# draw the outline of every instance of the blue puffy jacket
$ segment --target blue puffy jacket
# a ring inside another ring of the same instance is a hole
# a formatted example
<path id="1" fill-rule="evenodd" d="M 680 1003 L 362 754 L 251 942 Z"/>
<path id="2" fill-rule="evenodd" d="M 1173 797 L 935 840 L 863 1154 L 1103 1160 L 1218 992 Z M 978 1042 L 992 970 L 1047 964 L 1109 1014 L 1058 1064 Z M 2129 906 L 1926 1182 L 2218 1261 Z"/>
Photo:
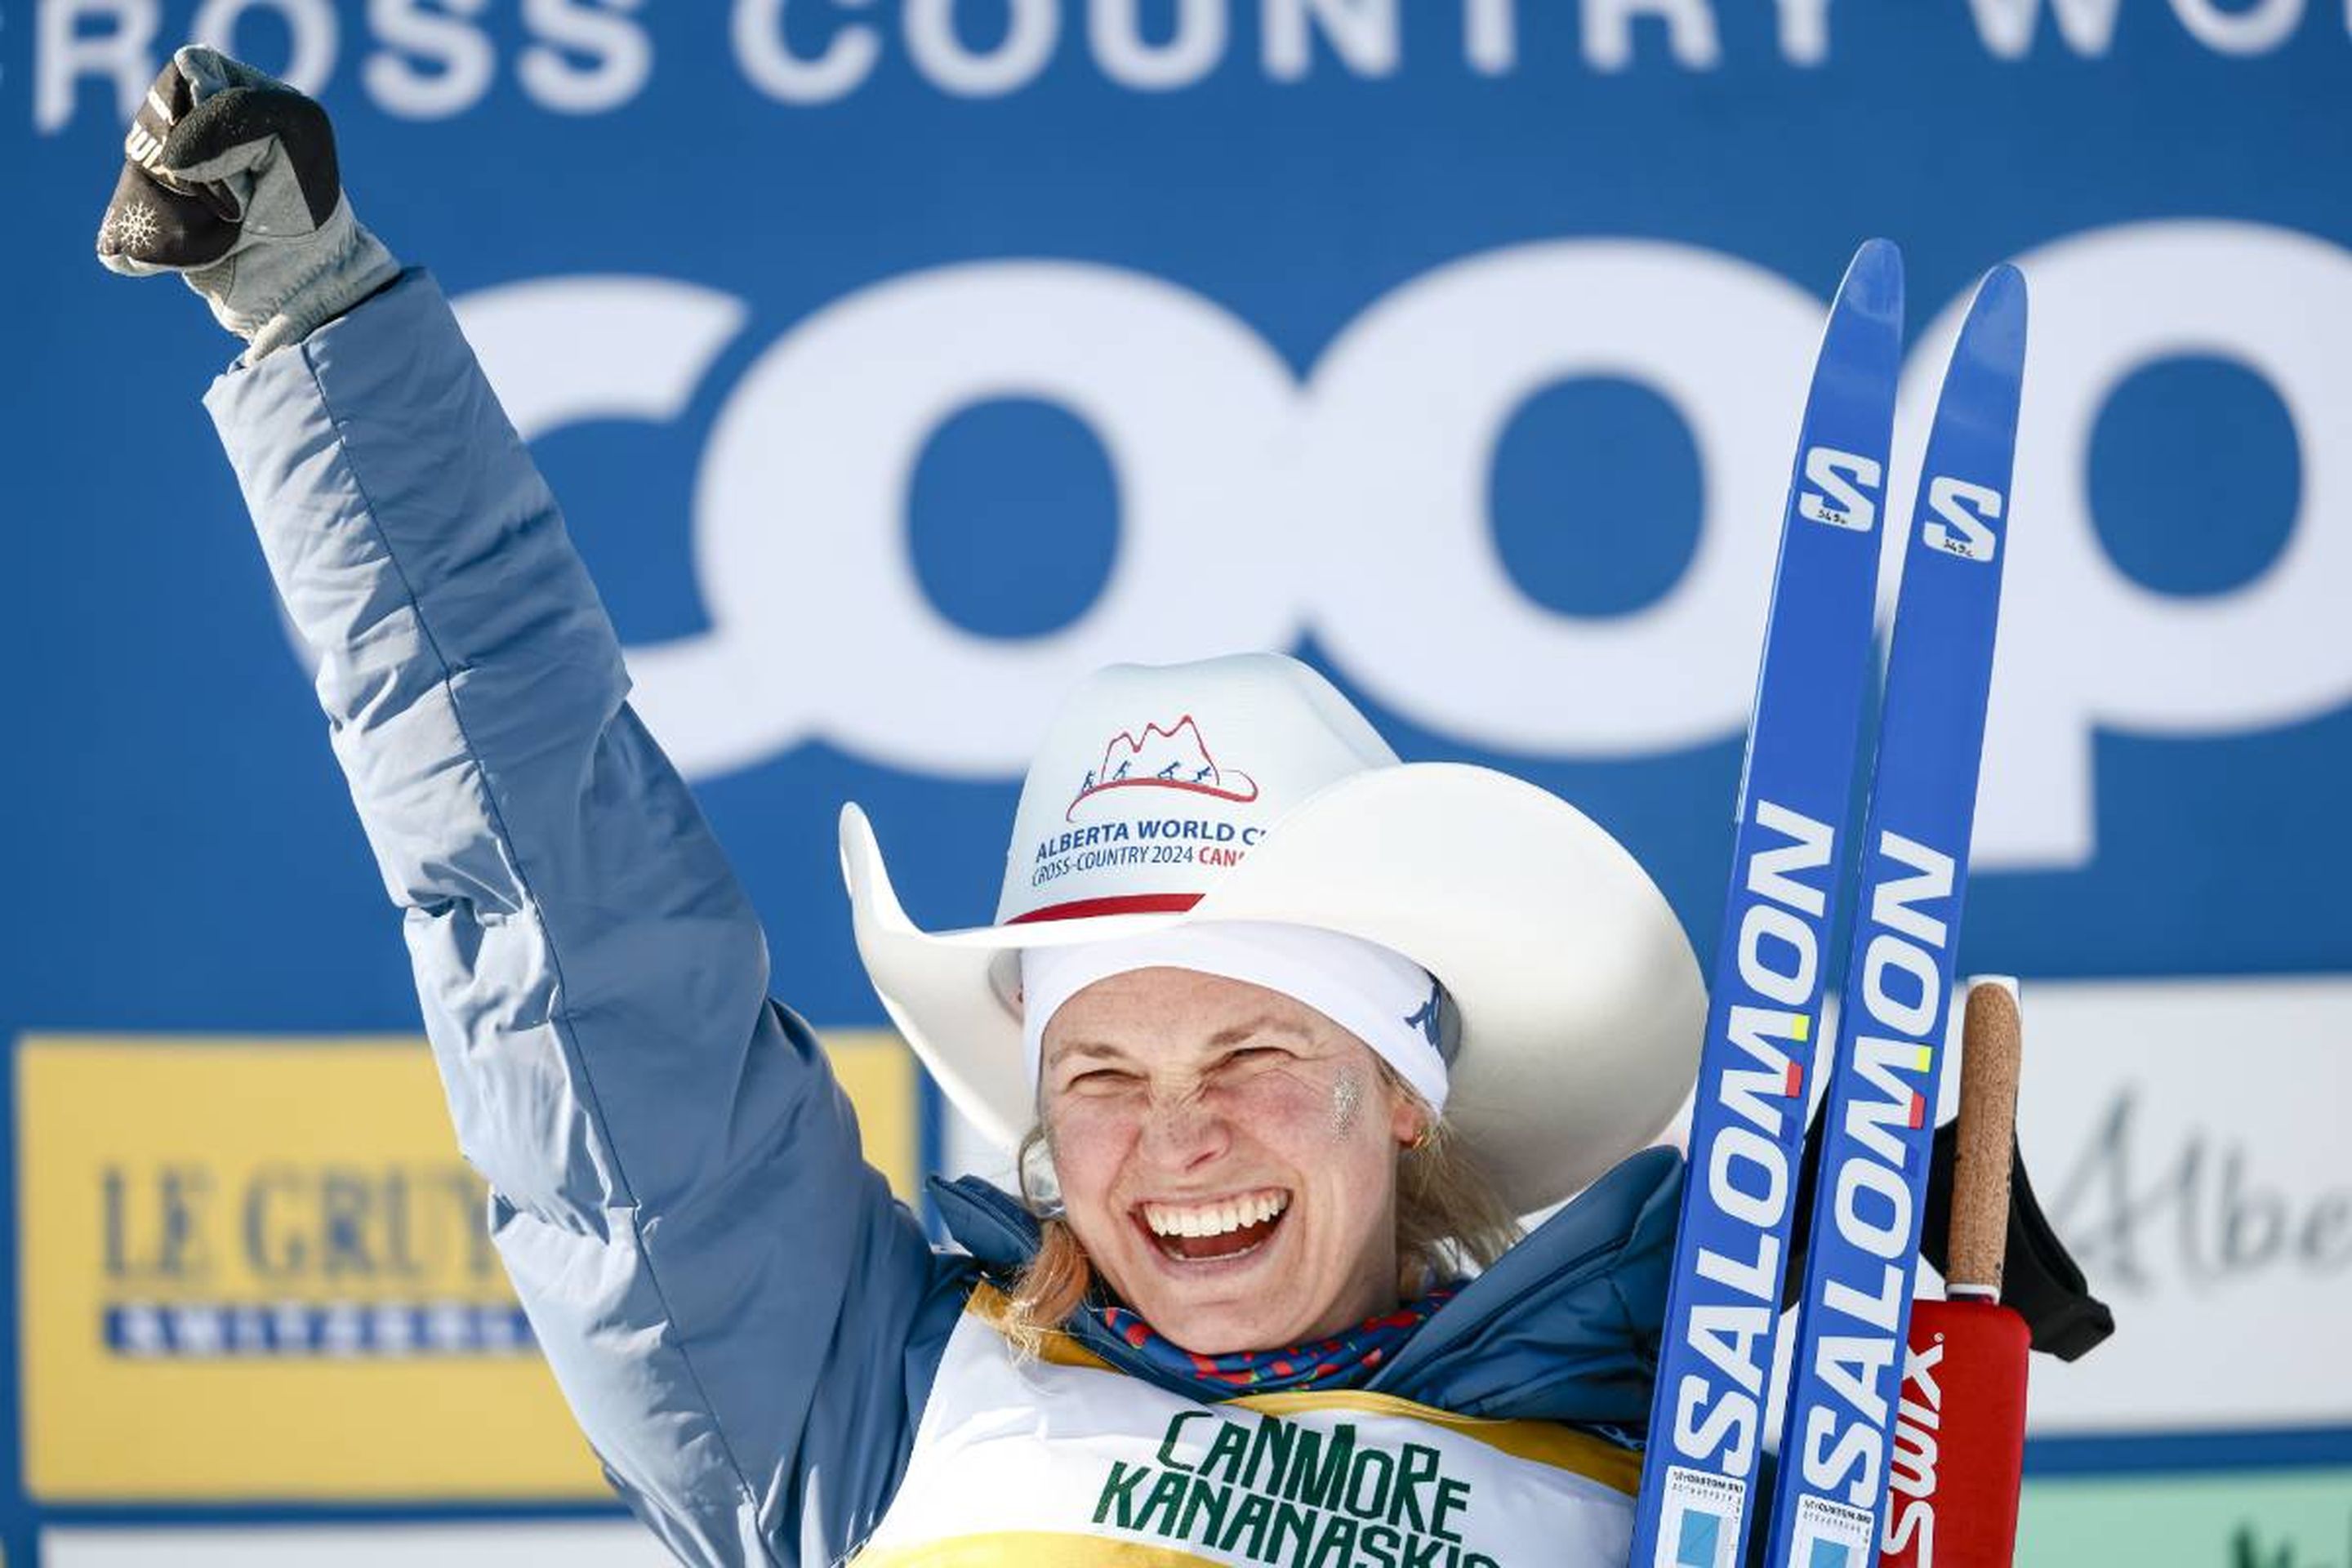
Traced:
<path id="1" fill-rule="evenodd" d="M 317 690 L 386 887 L 402 909 L 426 1026 L 464 1152 L 491 1184 L 490 1229 L 546 1355 L 615 1487 L 681 1559 L 696 1563 L 829 1563 L 861 1543 L 892 1500 L 948 1336 L 976 1279 L 1016 1268 L 1036 1238 L 1018 1204 L 974 1181 L 936 1189 L 961 1252 L 938 1251 L 862 1158 L 853 1115 L 808 1027 L 768 998 L 764 937 L 689 793 L 630 708 L 620 647 L 544 483 L 501 412 L 431 278 L 416 272 L 303 342 L 221 377 L 205 399 L 234 464 L 284 603 L 317 660 Z M 1463 1414 L 1637 1427 L 1646 1414 L 1681 1169 L 1674 1154 L 1657 1150 L 1630 1159 L 1438 1311 L 1367 1386 Z M 1073 1329 L 1115 1367 L 1155 1375 L 1084 1318 Z"/>

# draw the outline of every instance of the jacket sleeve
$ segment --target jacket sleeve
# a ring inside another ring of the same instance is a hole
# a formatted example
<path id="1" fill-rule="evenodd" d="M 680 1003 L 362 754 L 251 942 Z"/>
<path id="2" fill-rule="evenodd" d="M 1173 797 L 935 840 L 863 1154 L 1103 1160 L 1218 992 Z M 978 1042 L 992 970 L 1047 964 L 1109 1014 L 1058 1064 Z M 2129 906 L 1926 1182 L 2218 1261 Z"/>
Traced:
<path id="1" fill-rule="evenodd" d="M 317 689 L 365 830 L 404 925 L 426 1025 L 464 1152 L 491 1184 L 494 1237 L 550 1363 L 614 1481 L 681 1559 L 702 1563 L 828 1563 L 864 1537 L 896 1488 L 940 1344 L 961 1300 L 960 1277 L 861 1159 L 853 1114 L 806 1026 L 768 1001 L 766 949 L 754 914 L 688 792 L 627 704 L 621 649 L 547 489 L 500 410 L 431 278 L 416 272 L 299 344 L 224 376 L 207 396 L 287 608 L 317 663 Z"/>

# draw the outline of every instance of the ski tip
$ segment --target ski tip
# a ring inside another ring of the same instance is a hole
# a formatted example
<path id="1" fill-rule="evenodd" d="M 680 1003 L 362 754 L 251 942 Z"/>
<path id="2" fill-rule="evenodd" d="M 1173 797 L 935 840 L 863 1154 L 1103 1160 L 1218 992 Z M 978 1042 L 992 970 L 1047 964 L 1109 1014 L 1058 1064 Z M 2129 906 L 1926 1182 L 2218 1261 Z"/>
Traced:
<path id="1" fill-rule="evenodd" d="M 1866 239 L 1852 258 L 1839 289 L 1838 300 L 1873 316 L 1899 319 L 1903 310 L 1904 285 L 1902 252 L 1892 241 L 1883 238 Z"/>
<path id="2" fill-rule="evenodd" d="M 2027 329 L 2028 296 L 2024 277 L 2015 266 L 2004 262 L 1992 268 L 1981 281 L 1969 312 L 1969 326 L 1979 332 L 1988 332 L 2004 340 L 2013 336 L 2021 347 Z"/>

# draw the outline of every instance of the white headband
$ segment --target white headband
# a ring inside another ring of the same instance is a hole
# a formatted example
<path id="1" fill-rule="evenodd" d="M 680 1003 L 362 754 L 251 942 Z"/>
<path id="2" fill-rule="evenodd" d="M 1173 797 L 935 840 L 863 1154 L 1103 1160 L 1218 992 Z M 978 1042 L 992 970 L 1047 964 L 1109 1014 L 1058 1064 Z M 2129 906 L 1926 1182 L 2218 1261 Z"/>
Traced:
<path id="1" fill-rule="evenodd" d="M 1182 925 L 1139 937 L 1025 950 L 1021 953 L 1024 1053 L 1032 1091 L 1039 1081 L 1044 1028 L 1062 1005 L 1085 986 L 1117 974 L 1149 967 L 1173 967 L 1263 985 L 1311 1007 L 1363 1041 L 1436 1110 L 1445 1104 L 1449 1076 L 1440 1043 L 1438 987 L 1427 971 L 1387 948 L 1353 937 L 1308 927 L 1270 922 L 1225 921 Z"/>

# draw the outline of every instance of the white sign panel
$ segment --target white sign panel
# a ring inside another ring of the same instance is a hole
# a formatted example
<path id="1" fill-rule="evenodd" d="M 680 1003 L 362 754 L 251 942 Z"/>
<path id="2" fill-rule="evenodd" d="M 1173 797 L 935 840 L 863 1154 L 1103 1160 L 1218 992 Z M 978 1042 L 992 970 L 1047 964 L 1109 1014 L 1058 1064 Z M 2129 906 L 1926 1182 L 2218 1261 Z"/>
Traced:
<path id="1" fill-rule="evenodd" d="M 2037 1357 L 2032 1373 L 2032 1429 L 2037 1434 L 2346 1424 L 2352 1413 L 2352 1145 L 2345 1134 L 2352 1097 L 2352 978 L 2026 984 L 2020 1133 L 2044 1210 L 2118 1321 L 2115 1338 L 2074 1365 Z"/>

